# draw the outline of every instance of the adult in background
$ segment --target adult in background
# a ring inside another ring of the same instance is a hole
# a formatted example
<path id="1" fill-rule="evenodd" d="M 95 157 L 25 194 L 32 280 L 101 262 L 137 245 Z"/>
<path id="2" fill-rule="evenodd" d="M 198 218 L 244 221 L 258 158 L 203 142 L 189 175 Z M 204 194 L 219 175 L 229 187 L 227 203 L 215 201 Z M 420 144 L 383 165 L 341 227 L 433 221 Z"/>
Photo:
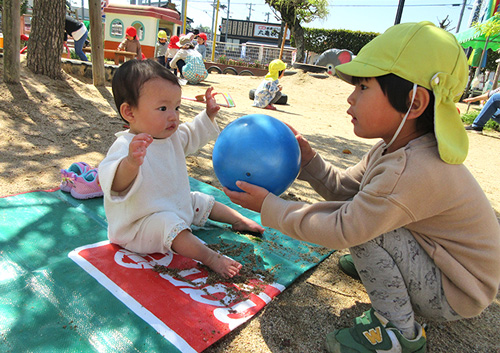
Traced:
<path id="1" fill-rule="evenodd" d="M 79 21 L 68 15 L 66 15 L 65 24 L 65 31 L 64 42 L 66 42 L 68 35 L 72 37 L 74 41 L 74 47 L 76 55 L 83 61 L 88 61 L 87 57 L 83 51 L 83 47 L 88 36 L 88 32 L 85 25 Z"/>
<path id="2" fill-rule="evenodd" d="M 464 103 L 469 103 L 487 99 L 486 103 L 474 121 L 471 125 L 465 127 L 466 130 L 479 133 L 482 133 L 482 131 L 487 122 L 491 119 L 500 124 L 500 87 L 496 89 L 488 91 L 488 92 L 478 96 L 464 99 Z"/>

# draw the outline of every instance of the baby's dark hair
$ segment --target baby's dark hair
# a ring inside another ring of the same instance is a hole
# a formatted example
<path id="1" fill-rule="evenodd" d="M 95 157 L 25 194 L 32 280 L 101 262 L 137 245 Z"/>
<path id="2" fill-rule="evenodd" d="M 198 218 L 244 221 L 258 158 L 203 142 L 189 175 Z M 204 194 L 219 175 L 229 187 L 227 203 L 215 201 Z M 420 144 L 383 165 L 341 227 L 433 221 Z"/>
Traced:
<path id="1" fill-rule="evenodd" d="M 125 102 L 134 107 L 137 107 L 142 86 L 148 81 L 155 78 L 162 78 L 169 81 L 175 85 L 180 87 L 177 77 L 162 65 L 155 61 L 150 59 L 140 61 L 136 59 L 132 59 L 122 64 L 116 71 L 113 77 L 112 84 L 112 90 L 116 106 L 121 118 L 125 120 L 120 112 L 120 106 Z"/>
<path id="2" fill-rule="evenodd" d="M 410 92 L 413 88 L 413 83 L 394 74 L 389 74 L 378 77 L 375 77 L 385 95 L 387 96 L 391 106 L 399 112 L 406 113 L 409 107 L 410 102 L 408 97 Z M 429 103 L 422 115 L 417 118 L 416 125 L 417 130 L 427 133 L 430 132 L 434 132 L 434 96 L 433 92 L 427 89 L 430 97 Z M 363 82 L 367 78 L 357 77 L 352 77 L 352 83 L 357 84 Z"/>

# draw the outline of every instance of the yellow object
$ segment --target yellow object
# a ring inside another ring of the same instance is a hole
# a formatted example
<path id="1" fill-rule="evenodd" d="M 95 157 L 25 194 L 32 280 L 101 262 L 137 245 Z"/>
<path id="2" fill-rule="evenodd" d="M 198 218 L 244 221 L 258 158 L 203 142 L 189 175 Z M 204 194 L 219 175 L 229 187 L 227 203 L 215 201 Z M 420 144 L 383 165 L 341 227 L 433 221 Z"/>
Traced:
<path id="1" fill-rule="evenodd" d="M 277 80 L 279 77 L 279 72 L 285 70 L 286 68 L 286 63 L 279 59 L 275 59 L 269 63 L 269 67 L 268 68 L 269 72 L 268 73 L 265 77 L 266 80 L 273 81 Z"/>
<path id="2" fill-rule="evenodd" d="M 160 30 L 158 33 L 158 39 L 167 39 L 167 35 L 165 31 L 164 30 Z"/>
<path id="3" fill-rule="evenodd" d="M 437 27 L 431 22 L 424 21 L 417 23 L 406 23 L 393 26 L 363 47 L 359 53 L 351 62 L 339 65 L 335 68 L 339 77 L 347 82 L 352 83 L 352 77 L 376 77 L 392 73 L 402 78 L 432 91 L 435 98 L 434 112 L 435 134 L 438 144 L 438 149 L 441 159 L 448 164 L 462 164 L 468 154 L 468 138 L 455 104 L 463 94 L 468 78 L 468 66 L 466 57 L 462 48 L 453 35 Z"/>

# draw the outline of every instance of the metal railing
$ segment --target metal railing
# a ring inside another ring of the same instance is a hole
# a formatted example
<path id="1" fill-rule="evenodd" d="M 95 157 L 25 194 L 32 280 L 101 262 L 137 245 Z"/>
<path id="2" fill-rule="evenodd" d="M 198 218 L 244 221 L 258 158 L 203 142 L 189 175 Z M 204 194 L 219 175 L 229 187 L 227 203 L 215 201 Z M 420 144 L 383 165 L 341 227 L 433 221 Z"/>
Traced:
<path id="1" fill-rule="evenodd" d="M 219 62 L 224 55 L 226 61 L 230 59 L 238 61 L 242 61 L 249 64 L 256 64 L 267 65 L 273 60 L 279 58 L 280 52 L 280 47 L 269 45 L 268 44 L 252 43 L 239 44 L 223 42 L 216 42 L 214 60 L 214 62 Z M 292 64 L 292 59 L 294 55 L 295 48 L 284 48 L 281 60 L 282 60 L 288 64 Z M 212 42 L 207 40 L 206 47 L 207 45 L 206 61 L 211 61 L 212 55 Z"/>

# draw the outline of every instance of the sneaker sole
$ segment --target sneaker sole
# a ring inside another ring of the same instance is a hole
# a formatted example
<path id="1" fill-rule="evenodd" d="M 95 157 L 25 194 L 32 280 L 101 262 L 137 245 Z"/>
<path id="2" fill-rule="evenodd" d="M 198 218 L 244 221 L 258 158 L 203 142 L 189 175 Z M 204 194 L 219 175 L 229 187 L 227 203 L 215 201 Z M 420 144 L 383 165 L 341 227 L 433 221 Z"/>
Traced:
<path id="1" fill-rule="evenodd" d="M 87 199 L 101 197 L 103 196 L 103 192 L 98 192 L 86 194 L 80 194 L 74 191 L 74 189 L 72 189 L 71 192 L 72 197 L 76 198 L 77 199 Z"/>

